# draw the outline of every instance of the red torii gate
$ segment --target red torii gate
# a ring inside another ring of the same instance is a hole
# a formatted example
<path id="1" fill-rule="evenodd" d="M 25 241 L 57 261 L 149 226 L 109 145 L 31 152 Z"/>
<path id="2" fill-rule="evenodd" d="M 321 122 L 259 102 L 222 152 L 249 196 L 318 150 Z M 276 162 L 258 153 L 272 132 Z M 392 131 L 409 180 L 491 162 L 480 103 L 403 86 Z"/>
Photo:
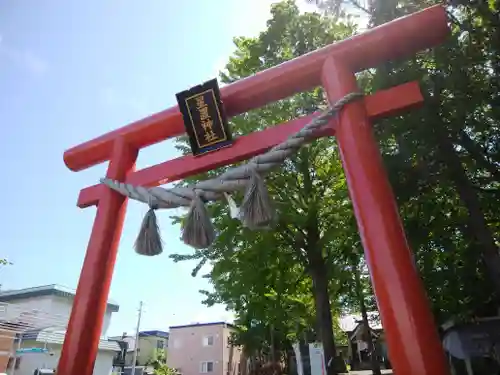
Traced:
<path id="1" fill-rule="evenodd" d="M 423 100 L 417 83 L 411 83 L 378 92 L 344 108 L 336 128 L 333 120 L 329 134 L 337 137 L 348 186 L 379 307 L 395 374 L 418 375 L 440 375 L 449 373 L 422 283 L 413 262 L 393 195 L 369 121 L 421 104 Z M 443 42 L 449 32 L 446 11 L 442 6 L 435 6 L 409 16 L 401 18 L 348 39 L 328 46 L 224 87 L 221 93 L 227 115 L 234 116 L 322 84 L 332 104 L 347 94 L 358 90 L 354 73 L 369 68 L 375 67 L 387 60 L 405 57 Z M 63 159 L 70 170 L 79 171 L 109 160 L 106 177 L 128 183 L 151 187 L 180 179 L 254 156 L 281 142 L 309 122 L 315 115 L 308 116 L 236 139 L 233 146 L 199 157 L 185 156 L 135 172 L 135 163 L 140 149 L 186 132 L 181 115 L 176 106 L 67 150 Z M 81 190 L 77 205 L 81 208 L 97 205 L 97 211 L 57 371 L 58 375 L 92 375 L 96 354 L 126 208 L 127 198 L 102 185 L 95 185 Z"/>

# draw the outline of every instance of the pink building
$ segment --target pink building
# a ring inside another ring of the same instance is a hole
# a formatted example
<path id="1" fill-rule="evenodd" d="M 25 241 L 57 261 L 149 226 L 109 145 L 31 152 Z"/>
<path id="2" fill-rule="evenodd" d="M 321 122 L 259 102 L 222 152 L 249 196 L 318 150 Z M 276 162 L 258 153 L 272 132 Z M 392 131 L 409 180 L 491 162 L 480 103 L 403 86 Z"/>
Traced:
<path id="1" fill-rule="evenodd" d="M 167 363 L 169 367 L 176 368 L 183 375 L 213 374 L 216 375 L 238 375 L 240 372 L 240 362 L 241 352 L 240 348 L 231 346 L 229 342 L 231 331 L 235 330 L 233 325 L 223 322 L 214 322 L 170 327 L 168 352 L 167 357 Z"/>

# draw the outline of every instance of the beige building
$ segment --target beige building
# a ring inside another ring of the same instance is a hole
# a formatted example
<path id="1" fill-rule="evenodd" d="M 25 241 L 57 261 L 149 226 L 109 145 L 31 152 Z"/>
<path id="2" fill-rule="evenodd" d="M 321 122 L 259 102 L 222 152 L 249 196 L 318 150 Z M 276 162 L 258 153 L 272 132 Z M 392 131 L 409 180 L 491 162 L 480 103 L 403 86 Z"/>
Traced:
<path id="1" fill-rule="evenodd" d="M 231 333 L 234 329 L 233 325 L 223 322 L 215 322 L 213 323 L 203 323 L 170 327 L 169 344 L 167 359 L 167 364 L 176 369 L 183 375 L 209 374 L 220 375 L 239 375 L 240 365 L 241 349 L 230 344 L 230 337 Z"/>
<path id="2" fill-rule="evenodd" d="M 141 331 L 139 334 L 139 343 L 137 357 L 137 361 L 138 365 L 144 366 L 149 362 L 154 359 L 155 355 L 158 351 L 164 351 L 166 355 L 166 353 L 168 344 L 169 334 L 168 332 L 155 330 L 151 331 Z"/>
<path id="3" fill-rule="evenodd" d="M 155 358 L 155 357 L 159 352 L 163 352 L 166 357 L 167 352 L 169 333 L 164 331 L 154 330 L 149 331 L 143 331 L 139 332 L 139 339 L 138 343 L 136 365 L 139 366 L 148 366 Z M 128 343 L 128 350 L 125 359 L 125 366 L 132 366 L 133 354 L 135 347 L 135 336 L 129 336 L 124 333 L 122 336 L 113 336 L 108 338 L 109 340 L 116 341 L 124 341 Z"/>

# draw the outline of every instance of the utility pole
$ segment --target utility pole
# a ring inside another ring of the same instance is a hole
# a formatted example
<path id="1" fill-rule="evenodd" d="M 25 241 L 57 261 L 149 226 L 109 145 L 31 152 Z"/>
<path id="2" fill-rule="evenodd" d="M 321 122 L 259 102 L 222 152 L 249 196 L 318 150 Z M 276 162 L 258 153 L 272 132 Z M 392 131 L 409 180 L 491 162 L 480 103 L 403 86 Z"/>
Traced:
<path id="1" fill-rule="evenodd" d="M 141 301 L 140 301 L 138 313 L 138 317 L 136 331 L 134 346 L 133 358 L 131 371 L 131 375 L 135 375 L 137 356 L 139 340 L 139 336 L 141 319 L 143 306 L 143 302 Z"/>

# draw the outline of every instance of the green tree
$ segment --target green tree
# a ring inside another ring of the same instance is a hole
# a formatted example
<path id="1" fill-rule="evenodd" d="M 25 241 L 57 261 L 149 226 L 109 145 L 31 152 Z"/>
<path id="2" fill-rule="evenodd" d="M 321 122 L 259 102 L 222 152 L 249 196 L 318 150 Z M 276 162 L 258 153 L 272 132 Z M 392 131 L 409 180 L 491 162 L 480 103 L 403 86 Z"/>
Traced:
<path id="1" fill-rule="evenodd" d="M 12 265 L 13 264 L 6 259 L 0 259 L 0 266 Z"/>
<path id="2" fill-rule="evenodd" d="M 390 118 L 376 125 L 376 130 L 412 248 L 439 321 L 454 317 L 464 318 L 476 314 L 493 314 L 498 306 L 500 266 L 498 250 L 498 221 L 495 213 L 498 209 L 499 159 L 498 136 L 499 112 L 498 75 L 500 71 L 498 41 L 500 21 L 497 16 L 499 7 L 498 1 L 481 2 L 453 1 L 448 8 L 452 27 L 452 36 L 443 46 L 424 53 L 404 62 L 388 63 L 375 70 L 368 87 L 372 90 L 393 86 L 409 80 L 419 80 L 426 99 L 426 106 L 401 118 Z M 371 27 L 438 3 L 437 1 L 393 0 L 388 1 L 374 0 L 365 9 Z M 339 7 L 348 3 L 340 0 L 326 0 L 318 3 L 323 9 Z"/>
<path id="3" fill-rule="evenodd" d="M 497 203 L 480 192 L 484 187 L 497 192 L 498 163 L 494 162 L 488 138 L 495 139 L 498 127 L 498 116 L 495 120 L 487 110 L 492 88 L 487 68 L 490 54 L 487 39 L 470 34 L 465 38 L 461 25 L 454 25 L 452 36 L 444 45 L 407 62 L 388 64 L 378 72 L 373 87 L 384 87 L 412 79 L 421 81 L 427 104 L 422 111 L 409 114 L 404 122 L 394 118 L 384 122 L 378 130 L 384 148 L 395 139 L 398 152 L 385 153 L 391 176 L 407 226 L 410 239 L 416 252 L 416 258 L 433 300 L 436 313 L 440 320 L 453 316 L 493 313 L 490 302 L 499 290 L 500 262 L 494 227 L 488 224 L 488 206 Z M 385 2 L 393 7 L 373 14 L 372 21 L 374 25 L 432 4 L 428 1 L 403 2 Z M 456 9 L 458 17 L 477 24 L 481 17 L 467 16 L 467 12 Z M 487 178 L 481 185 L 479 176 Z M 484 126 L 491 123 L 489 130 Z"/>
<path id="4" fill-rule="evenodd" d="M 176 370 L 169 367 L 165 364 L 159 367 L 154 369 L 154 374 L 157 375 L 178 375 L 178 373 Z"/>
<path id="5" fill-rule="evenodd" d="M 151 357 L 147 360 L 146 365 L 149 366 L 153 367 L 155 369 L 159 368 L 165 365 L 167 360 L 167 358 L 165 350 L 161 349 L 155 349 Z"/>
<path id="6" fill-rule="evenodd" d="M 155 375 L 176 375 L 179 373 L 174 369 L 170 368 L 167 364 L 167 354 L 165 350 L 161 349 L 156 349 L 153 354 L 151 358 L 146 362 L 146 366 L 151 366 L 153 369 Z"/>
<path id="7" fill-rule="evenodd" d="M 366 91 L 371 92 L 412 80 L 419 80 L 426 100 L 426 107 L 400 117 L 390 118 L 375 124 L 375 130 L 418 268 L 424 281 L 438 321 L 495 313 L 500 295 L 500 259 L 498 254 L 500 193 L 500 149 L 499 144 L 500 94 L 499 85 L 500 67 L 498 1 L 470 2 L 458 0 L 448 6 L 453 34 L 443 46 L 419 54 L 405 62 L 389 62 L 360 76 L 360 83 Z M 235 312 L 239 329 L 234 339 L 245 346 L 252 355 L 269 356 L 273 351 L 284 353 L 291 340 L 307 334 L 316 334 L 324 342 L 326 357 L 335 355 L 332 327 L 340 311 L 365 312 L 376 307 L 362 253 L 353 250 L 359 248 L 359 239 L 334 141 L 325 138 L 302 150 L 279 171 L 267 179 L 269 190 L 275 201 L 279 219 L 273 231 L 250 232 L 229 218 L 227 207 L 221 202 L 210 207 L 219 236 L 212 248 L 174 256 L 175 260 L 199 260 L 194 275 L 206 262 L 213 267 L 207 276 L 213 284 L 213 291 L 204 291 L 207 304 L 222 303 Z M 355 31 L 348 13 L 366 14 L 370 28 L 438 2 L 430 0 L 375 0 L 364 2 L 326 0 L 318 2 L 322 14 L 300 14 L 292 0 L 275 4 L 265 31 L 253 38 L 235 38 L 236 50 L 220 77 L 225 82 L 233 82 L 347 36 Z M 316 89 L 231 119 L 233 132 L 241 135 L 312 112 L 325 105 L 321 90 Z M 195 181 L 206 176 L 198 176 L 185 182 Z M 179 144 L 180 148 L 187 152 L 186 144 Z"/>
<path id="8" fill-rule="evenodd" d="M 219 236 L 212 248 L 188 255 L 174 256 L 174 260 L 199 259 L 200 263 L 196 270 L 208 261 L 215 267 L 210 276 L 219 297 L 216 302 L 223 302 L 236 311 L 242 311 L 238 303 L 222 295 L 222 288 L 218 282 L 220 265 L 232 258 L 237 262 L 247 253 L 254 257 L 264 256 L 263 252 L 277 252 L 272 260 L 276 268 L 271 278 L 278 277 L 282 285 L 271 284 L 268 277 L 256 282 L 253 303 L 271 307 L 279 313 L 279 307 L 288 304 L 294 307 L 286 313 L 296 317 L 309 304 L 293 295 L 293 301 L 286 292 L 293 285 L 289 281 L 305 275 L 310 279 L 309 286 L 314 298 L 317 338 L 323 342 L 326 357 L 334 359 L 336 355 L 333 331 L 331 293 L 339 288 L 341 267 L 337 267 L 333 261 L 335 243 L 343 240 L 337 233 L 343 232 L 345 223 L 352 220 L 345 182 L 333 139 L 323 139 L 302 150 L 291 160 L 286 162 L 280 171 L 269 176 L 267 184 L 276 204 L 279 219 L 273 231 L 249 232 L 230 219 L 224 204 L 215 204 L 211 209 Z M 235 38 L 236 51 L 221 75 L 223 82 L 232 82 L 352 35 L 353 24 L 338 22 L 316 13 L 300 14 L 298 7 L 292 0 L 272 5 L 272 15 L 267 24 L 267 29 L 255 38 Z M 237 133 L 243 134 L 314 112 L 325 105 L 322 91 L 318 89 L 269 105 L 233 119 L 231 124 Z M 236 291 L 237 284 L 247 282 L 242 276 L 230 279 L 235 285 L 229 289 L 235 298 L 247 286 L 243 284 Z M 270 317 L 275 328 L 283 321 L 280 316 Z M 262 263 L 246 263 L 238 268 L 247 271 L 253 265 Z M 254 269 L 255 275 L 263 276 L 260 272 Z M 328 370 L 333 373 L 333 367 Z"/>

